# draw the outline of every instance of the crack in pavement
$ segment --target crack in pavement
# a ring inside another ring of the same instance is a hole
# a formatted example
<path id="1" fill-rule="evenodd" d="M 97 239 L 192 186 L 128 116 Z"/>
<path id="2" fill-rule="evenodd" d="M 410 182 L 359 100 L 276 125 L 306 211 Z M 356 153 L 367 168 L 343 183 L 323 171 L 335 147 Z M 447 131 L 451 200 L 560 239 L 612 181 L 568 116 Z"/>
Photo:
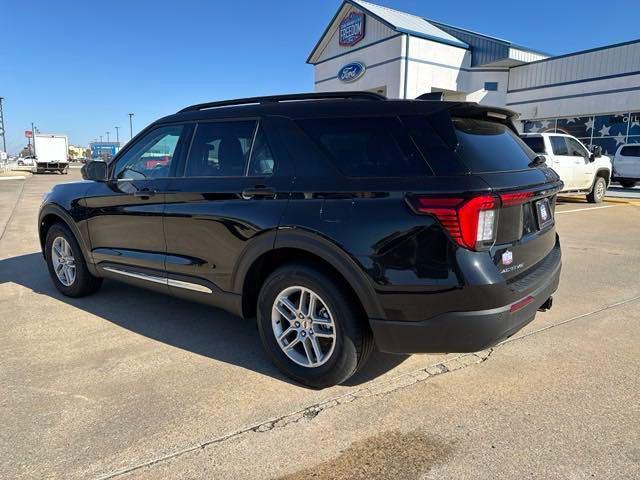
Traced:
<path id="1" fill-rule="evenodd" d="M 13 207 L 9 215 L 0 235 L 0 241 L 3 239 L 8 227 L 12 220 L 17 210 L 18 205 L 22 199 L 25 187 L 26 181 L 22 181 L 21 188 Z"/>
<path id="2" fill-rule="evenodd" d="M 178 457 L 184 454 L 206 448 L 213 445 L 219 444 L 248 433 L 265 433 L 277 428 L 283 428 L 301 421 L 312 421 L 325 410 L 363 398 L 386 395 L 434 377 L 486 362 L 491 357 L 495 350 L 505 344 L 526 339 L 530 337 L 554 328 L 639 300 L 640 295 L 596 309 L 522 335 L 509 338 L 489 349 L 473 353 L 462 354 L 414 371 L 404 373 L 390 379 L 372 382 L 366 386 L 287 414 L 245 427 L 208 441 L 202 442 L 168 454 L 97 477 L 97 480 L 107 480 Z"/>

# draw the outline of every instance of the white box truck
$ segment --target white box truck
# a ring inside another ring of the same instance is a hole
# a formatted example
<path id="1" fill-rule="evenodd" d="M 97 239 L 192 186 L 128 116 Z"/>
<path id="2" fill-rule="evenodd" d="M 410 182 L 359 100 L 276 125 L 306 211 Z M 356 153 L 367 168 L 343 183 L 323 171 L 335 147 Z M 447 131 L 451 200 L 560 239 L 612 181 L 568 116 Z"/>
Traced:
<path id="1" fill-rule="evenodd" d="M 35 151 L 35 166 L 34 168 L 37 173 L 43 173 L 48 171 L 57 172 L 64 174 L 68 173 L 69 164 L 68 159 L 68 141 L 66 135 L 59 135 L 36 133 L 33 138 Z"/>

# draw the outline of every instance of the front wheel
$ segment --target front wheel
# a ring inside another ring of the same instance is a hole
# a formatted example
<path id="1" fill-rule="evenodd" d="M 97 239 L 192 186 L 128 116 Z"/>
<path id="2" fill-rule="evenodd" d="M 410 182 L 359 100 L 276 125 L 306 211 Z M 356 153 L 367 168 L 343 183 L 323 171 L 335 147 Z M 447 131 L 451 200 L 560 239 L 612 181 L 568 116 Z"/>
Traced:
<path id="1" fill-rule="evenodd" d="M 373 338 L 366 322 L 351 298 L 344 293 L 344 288 L 322 270 L 310 265 L 292 264 L 280 268 L 271 274 L 263 284 L 258 300 L 257 319 L 261 340 L 268 355 L 277 367 L 287 376 L 301 383 L 316 388 L 322 388 L 338 384 L 352 376 L 368 357 L 373 347 Z"/>
<path id="2" fill-rule="evenodd" d="M 592 190 L 587 196 L 587 200 L 591 203 L 600 203 L 603 201 L 606 191 L 606 180 L 602 177 L 596 177 Z"/>
<path id="3" fill-rule="evenodd" d="M 80 297 L 88 295 L 98 290 L 102 283 L 102 279 L 94 276 L 89 272 L 80 247 L 75 237 L 68 227 L 61 223 L 57 223 L 48 230 L 45 243 L 45 257 L 50 275 L 54 284 L 59 291 L 66 296 L 73 297 Z"/>

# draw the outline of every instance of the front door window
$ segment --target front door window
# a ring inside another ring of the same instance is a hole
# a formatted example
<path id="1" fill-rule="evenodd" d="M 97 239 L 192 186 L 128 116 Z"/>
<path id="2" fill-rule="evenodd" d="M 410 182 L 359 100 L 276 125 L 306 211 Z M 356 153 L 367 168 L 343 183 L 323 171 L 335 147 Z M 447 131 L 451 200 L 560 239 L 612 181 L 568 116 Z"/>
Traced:
<path id="1" fill-rule="evenodd" d="M 120 157 L 115 165 L 113 177 L 118 180 L 139 180 L 159 178 L 163 178 L 171 176 L 173 161 L 180 136 L 184 127 L 179 125 L 175 125 L 156 128 L 151 131 Z"/>

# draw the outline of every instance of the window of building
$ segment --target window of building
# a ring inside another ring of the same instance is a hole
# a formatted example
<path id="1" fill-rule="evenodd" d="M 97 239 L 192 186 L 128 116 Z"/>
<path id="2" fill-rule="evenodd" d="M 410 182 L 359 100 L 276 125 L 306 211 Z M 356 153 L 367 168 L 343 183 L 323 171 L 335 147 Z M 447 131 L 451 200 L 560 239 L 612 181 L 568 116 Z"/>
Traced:
<path id="1" fill-rule="evenodd" d="M 484 85 L 484 90 L 489 91 L 497 91 L 498 89 L 498 82 L 485 82 Z"/>

